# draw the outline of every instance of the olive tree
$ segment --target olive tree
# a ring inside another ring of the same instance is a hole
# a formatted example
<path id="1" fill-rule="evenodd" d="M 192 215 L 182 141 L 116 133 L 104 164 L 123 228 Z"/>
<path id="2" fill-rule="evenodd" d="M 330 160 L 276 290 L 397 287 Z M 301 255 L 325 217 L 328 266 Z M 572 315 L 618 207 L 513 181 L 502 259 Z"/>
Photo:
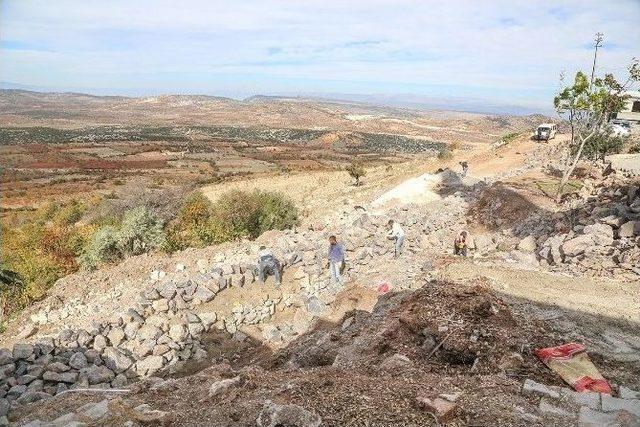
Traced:
<path id="1" fill-rule="evenodd" d="M 627 99 L 625 92 L 630 89 L 632 85 L 640 80 L 640 65 L 635 58 L 628 70 L 628 74 L 624 82 L 620 82 L 611 74 L 596 78 L 591 82 L 583 72 L 577 72 L 573 82 L 570 86 L 564 87 L 554 99 L 554 106 L 559 114 L 566 117 L 570 127 L 570 142 L 565 148 L 565 155 L 562 178 L 555 197 L 560 200 L 564 188 L 568 182 L 578 163 L 585 153 L 585 148 L 591 141 L 600 140 L 607 135 L 609 118 L 614 114 L 622 110 Z"/>

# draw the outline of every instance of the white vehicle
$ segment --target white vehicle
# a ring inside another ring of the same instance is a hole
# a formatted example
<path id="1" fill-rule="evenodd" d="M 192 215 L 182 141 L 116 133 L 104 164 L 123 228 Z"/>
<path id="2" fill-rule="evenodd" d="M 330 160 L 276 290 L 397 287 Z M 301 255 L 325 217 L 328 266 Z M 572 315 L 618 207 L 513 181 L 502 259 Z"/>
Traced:
<path id="1" fill-rule="evenodd" d="M 538 140 L 542 140 L 547 141 L 551 139 L 555 138 L 557 131 L 557 125 L 550 123 L 543 123 L 537 127 L 534 137 Z"/>
<path id="2" fill-rule="evenodd" d="M 631 131 L 630 128 L 630 124 L 625 122 L 620 122 L 618 123 L 614 123 L 611 127 L 611 132 L 613 136 L 625 138 L 630 135 Z"/>

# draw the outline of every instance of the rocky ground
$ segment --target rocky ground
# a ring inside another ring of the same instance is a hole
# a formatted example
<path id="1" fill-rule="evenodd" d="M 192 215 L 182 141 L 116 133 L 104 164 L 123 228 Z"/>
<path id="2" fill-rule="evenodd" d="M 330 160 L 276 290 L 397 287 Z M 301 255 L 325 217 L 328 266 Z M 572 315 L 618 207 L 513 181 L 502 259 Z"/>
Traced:
<path id="1" fill-rule="evenodd" d="M 254 242 L 240 242 L 174 254 L 137 257 L 102 272 L 76 274 L 60 281 L 47 299 L 11 322 L 2 343 L 13 348 L 0 352 L 0 415 L 5 423 L 40 425 L 338 425 L 606 425 L 638 425 L 640 401 L 634 391 L 640 389 L 640 284 L 638 266 L 640 247 L 638 180 L 613 173 L 587 183 L 578 197 L 559 208 L 539 203 L 513 179 L 541 166 L 543 154 L 491 177 L 466 177 L 445 169 L 428 204 L 394 203 L 382 210 L 346 204 L 323 220 L 315 219 L 298 230 L 267 233 Z M 603 375 L 614 385 L 615 396 L 574 394 L 533 355 L 533 350 L 570 341 L 583 342 Z M 285 264 L 283 286 L 258 285 L 253 274 L 257 245 L 266 243 Z M 327 237 L 336 233 L 347 250 L 346 286 L 331 284 L 324 268 Z M 400 222 L 408 235 L 401 258 L 392 258 L 392 244 L 383 237 L 390 217 Z M 470 230 L 474 245 L 468 260 L 451 256 L 451 238 L 462 229 Z"/>

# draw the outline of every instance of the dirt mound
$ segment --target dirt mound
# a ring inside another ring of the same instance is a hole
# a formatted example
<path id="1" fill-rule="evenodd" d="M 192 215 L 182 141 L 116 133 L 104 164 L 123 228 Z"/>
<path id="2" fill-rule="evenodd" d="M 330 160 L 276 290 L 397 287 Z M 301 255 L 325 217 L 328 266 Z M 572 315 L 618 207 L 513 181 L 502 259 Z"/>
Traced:
<path id="1" fill-rule="evenodd" d="M 539 207 L 531 202 L 528 198 L 520 194 L 514 189 L 500 182 L 496 182 L 482 190 L 473 201 L 470 207 L 468 214 L 477 224 L 491 228 L 498 228 L 505 224 L 512 224 L 520 222 L 540 211 Z"/>
<path id="2" fill-rule="evenodd" d="M 214 365 L 195 374 L 154 385 L 157 380 L 147 379 L 133 386 L 133 393 L 113 404 L 113 419 L 102 425 L 120 425 L 130 419 L 132 408 L 144 403 L 168 412 L 166 425 L 253 425 L 267 401 L 280 405 L 296 404 L 320 415 L 327 426 L 361 425 L 436 425 L 433 415 L 416 401 L 418 396 L 455 395 L 456 408 L 447 420 L 453 425 L 481 424 L 522 425 L 524 415 L 536 411 L 533 403 L 519 392 L 522 378 L 531 378 L 544 383 L 558 383 L 532 355 L 532 348 L 559 342 L 537 322 L 512 314 L 511 307 L 481 283 L 467 287 L 439 281 L 414 292 L 390 293 L 382 296 L 372 312 L 351 311 L 338 324 L 319 320 L 313 329 L 274 354 L 257 341 L 236 342 L 237 338 L 217 334 L 210 352 Z M 26 406 L 15 415 L 22 420 L 52 419 L 75 408 L 70 396 L 60 396 L 53 400 Z M 212 384 L 229 379 L 234 383 L 214 397 L 208 394 Z M 511 411 L 516 404 L 522 413 Z M 96 395 L 93 401 L 104 398 Z"/>
<path id="3" fill-rule="evenodd" d="M 470 373 L 484 375 L 508 371 L 518 375 L 532 376 L 539 373 L 539 363 L 532 355 L 531 349 L 549 344 L 550 336 L 535 322 L 514 318 L 508 305 L 481 284 L 468 288 L 448 283 L 434 283 L 412 293 L 388 294 L 381 298 L 372 313 L 360 311 L 349 313 L 341 325 L 318 325 L 314 331 L 293 342 L 265 364 L 266 368 L 290 366 L 304 368 L 330 365 L 341 368 L 368 371 L 382 370 L 407 357 L 413 364 L 431 372 L 446 373 Z"/>

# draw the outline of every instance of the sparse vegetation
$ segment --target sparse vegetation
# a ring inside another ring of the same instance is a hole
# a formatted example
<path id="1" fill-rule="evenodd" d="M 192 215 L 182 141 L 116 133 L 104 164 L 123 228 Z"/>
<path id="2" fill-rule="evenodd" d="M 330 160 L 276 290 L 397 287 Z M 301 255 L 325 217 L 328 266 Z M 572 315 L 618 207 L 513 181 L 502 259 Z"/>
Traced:
<path id="1" fill-rule="evenodd" d="M 356 161 L 353 161 L 346 169 L 352 179 L 353 178 L 355 181 L 355 185 L 358 186 L 360 185 L 360 179 L 364 176 L 366 175 L 366 171 L 360 162 Z"/>
<path id="2" fill-rule="evenodd" d="M 453 155 L 452 151 L 446 148 L 444 149 L 442 149 L 438 154 L 438 159 L 443 160 L 448 160 L 452 158 L 454 156 Z"/>
<path id="3" fill-rule="evenodd" d="M 602 132 L 595 135 L 586 142 L 583 149 L 583 157 L 593 161 L 604 160 L 605 156 L 621 152 L 624 145 L 624 140 L 623 138 L 612 133 L 610 128 L 606 128 Z"/>
<path id="4" fill-rule="evenodd" d="M 519 136 L 520 136 L 520 132 L 510 132 L 512 133 L 507 133 L 507 134 L 501 137 L 501 141 L 505 143 L 509 143 L 514 140 Z"/>

